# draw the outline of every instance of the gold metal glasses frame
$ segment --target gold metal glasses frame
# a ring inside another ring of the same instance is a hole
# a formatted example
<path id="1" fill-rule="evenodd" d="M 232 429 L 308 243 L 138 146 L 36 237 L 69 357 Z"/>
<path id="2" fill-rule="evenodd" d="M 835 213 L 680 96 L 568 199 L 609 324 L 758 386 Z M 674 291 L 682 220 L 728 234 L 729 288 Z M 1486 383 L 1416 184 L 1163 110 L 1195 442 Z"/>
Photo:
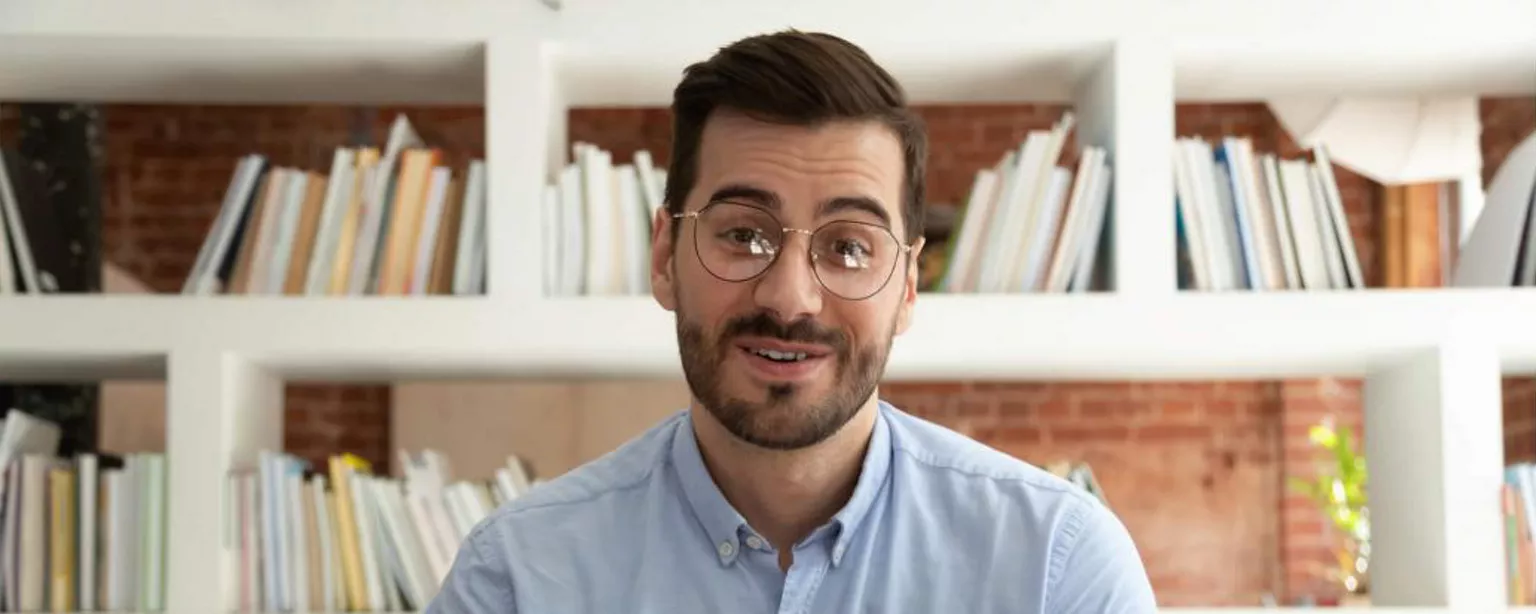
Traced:
<path id="1" fill-rule="evenodd" d="M 812 263 L 812 270 L 822 288 L 831 293 L 846 300 L 864 300 L 879 293 L 888 285 L 898 266 L 894 261 L 882 281 L 870 292 L 862 296 L 852 297 L 836 291 L 828 286 L 815 266 L 819 257 L 808 244 L 807 251 Z M 784 250 L 776 251 L 762 270 L 748 277 L 737 279 L 722 277 L 708 266 L 699 250 L 697 235 L 697 225 L 695 225 L 693 239 L 695 256 L 711 276 L 730 283 L 744 283 L 761 276 L 774 266 Z M 771 212 L 759 207 L 748 204 L 722 200 L 713 202 L 698 210 L 669 214 L 672 220 L 694 219 L 695 223 L 704 212 L 717 205 L 726 204 L 750 208 L 758 211 L 778 223 L 778 217 Z M 876 224 L 846 219 L 843 223 L 859 224 L 878 228 L 890 236 L 900 249 L 900 259 L 902 266 L 910 266 L 910 260 L 907 256 L 912 252 L 913 246 L 902 242 L 889 228 Z M 811 237 L 828 225 L 824 225 L 814 230 L 780 226 L 779 230 L 787 234 L 796 233 Z"/>

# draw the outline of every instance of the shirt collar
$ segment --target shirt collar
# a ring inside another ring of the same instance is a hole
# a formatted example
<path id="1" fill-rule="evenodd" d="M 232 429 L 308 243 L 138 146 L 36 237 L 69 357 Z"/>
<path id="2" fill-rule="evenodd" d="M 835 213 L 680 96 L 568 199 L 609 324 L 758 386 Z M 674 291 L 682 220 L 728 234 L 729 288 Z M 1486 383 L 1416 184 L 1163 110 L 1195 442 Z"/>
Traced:
<path id="1" fill-rule="evenodd" d="M 872 436 L 866 451 L 858 481 L 848 503 L 833 517 L 832 524 L 838 528 L 831 555 L 833 566 L 839 565 L 862 523 L 883 493 L 887 492 L 886 486 L 888 482 L 892 451 L 891 439 L 886 413 L 888 407 L 884 401 L 879 401 Z"/>
<path id="2" fill-rule="evenodd" d="M 725 498 L 706 468 L 696 439 L 691 414 L 685 414 L 673 439 L 671 458 L 685 497 L 710 540 L 716 555 L 724 565 L 733 563 L 740 552 L 742 531 L 751 531 L 744 518 Z M 834 566 L 840 564 L 861 524 L 885 489 L 890 470 L 892 447 L 886 412 L 888 407 L 884 401 L 879 401 L 872 437 L 866 451 L 860 475 L 850 499 L 824 529 L 833 529 L 835 537 L 831 546 L 831 559 Z"/>
<path id="3" fill-rule="evenodd" d="M 739 532 L 747 526 L 745 520 L 726 499 L 714 482 L 705 465 L 696 438 L 690 411 L 679 421 L 671 452 L 672 462 L 685 497 L 710 540 L 714 551 L 724 565 L 734 562 L 740 550 Z"/>

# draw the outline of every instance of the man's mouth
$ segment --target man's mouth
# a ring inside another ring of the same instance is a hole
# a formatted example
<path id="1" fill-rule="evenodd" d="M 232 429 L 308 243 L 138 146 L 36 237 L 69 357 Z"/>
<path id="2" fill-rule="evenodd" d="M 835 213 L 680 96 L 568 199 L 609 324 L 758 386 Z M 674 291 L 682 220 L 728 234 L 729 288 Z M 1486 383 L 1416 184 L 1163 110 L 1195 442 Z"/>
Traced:
<path id="1" fill-rule="evenodd" d="M 769 338 L 757 337 L 736 340 L 735 346 L 750 358 L 748 364 L 754 365 L 754 371 L 758 377 L 775 380 L 790 380 L 808 377 L 817 371 L 815 366 L 825 363 L 825 359 L 833 355 L 832 349 L 826 346 L 813 344 L 789 343 Z"/>
<path id="2" fill-rule="evenodd" d="M 735 342 L 738 347 L 750 353 L 772 360 L 782 362 L 792 362 L 825 356 L 831 354 L 833 350 L 829 346 L 818 344 L 788 342 L 766 337 L 754 337 L 739 337 Z"/>
<path id="3" fill-rule="evenodd" d="M 750 352 L 777 362 L 797 362 L 806 359 L 808 354 L 804 352 L 781 352 L 773 350 L 759 348 L 749 350 Z"/>

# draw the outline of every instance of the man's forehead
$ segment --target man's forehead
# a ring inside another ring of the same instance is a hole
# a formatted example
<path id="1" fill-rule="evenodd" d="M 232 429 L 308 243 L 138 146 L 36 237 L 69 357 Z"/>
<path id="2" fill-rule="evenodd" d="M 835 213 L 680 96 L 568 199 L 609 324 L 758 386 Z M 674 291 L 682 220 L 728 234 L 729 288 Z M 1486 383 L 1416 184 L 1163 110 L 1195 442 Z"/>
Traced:
<path id="1" fill-rule="evenodd" d="M 854 203 L 873 204 L 875 211 L 864 212 L 886 220 L 897 219 L 904 176 L 904 161 L 900 142 L 890 130 L 878 122 L 849 120 L 806 126 L 759 121 L 739 114 L 720 115 L 720 122 L 706 125 L 699 161 L 701 205 L 719 199 L 732 199 L 773 209 L 796 208 L 819 216 L 840 213 L 858 214 L 865 206 Z"/>
<path id="2" fill-rule="evenodd" d="M 893 152 L 899 155 L 901 148 L 900 140 L 894 131 L 877 119 L 844 118 L 804 123 L 761 118 L 730 109 L 720 109 L 710 114 L 704 125 L 701 145 L 729 151 L 742 141 L 765 140 L 781 141 L 786 145 L 858 147 L 867 149 L 870 156 Z"/>

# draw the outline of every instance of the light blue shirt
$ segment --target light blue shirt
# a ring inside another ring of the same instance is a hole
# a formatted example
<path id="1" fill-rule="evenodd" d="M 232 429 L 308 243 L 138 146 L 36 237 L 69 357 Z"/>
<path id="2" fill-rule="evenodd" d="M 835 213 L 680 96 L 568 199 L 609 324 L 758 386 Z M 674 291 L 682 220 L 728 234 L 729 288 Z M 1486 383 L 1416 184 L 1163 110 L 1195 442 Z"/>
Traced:
<path id="1" fill-rule="evenodd" d="M 1051 474 L 882 402 L 863 468 L 850 500 L 831 520 L 794 546 L 793 563 L 787 573 L 780 570 L 777 553 L 724 498 L 704 466 L 687 411 L 680 412 L 609 454 L 538 487 L 495 511 L 468 536 L 427 614 L 517 614 L 846 613 L 1155 613 L 1154 597 L 1139 554 L 1122 523 L 1092 495 Z"/>

